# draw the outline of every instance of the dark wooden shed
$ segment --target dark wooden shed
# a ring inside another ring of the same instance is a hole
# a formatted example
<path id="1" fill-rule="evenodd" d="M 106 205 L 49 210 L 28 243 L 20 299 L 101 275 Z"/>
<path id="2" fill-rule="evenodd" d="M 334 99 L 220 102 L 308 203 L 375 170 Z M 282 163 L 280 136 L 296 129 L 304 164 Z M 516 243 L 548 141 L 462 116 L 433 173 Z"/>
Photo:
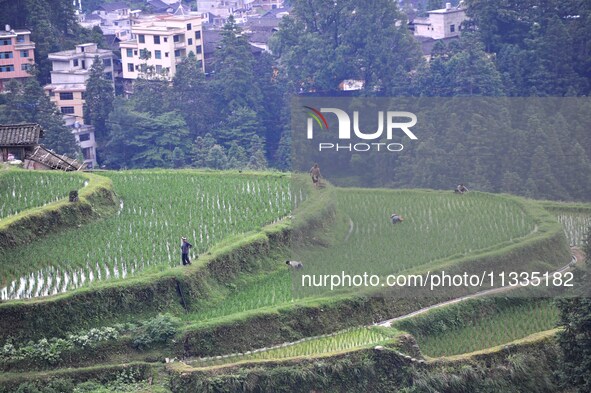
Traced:
<path id="1" fill-rule="evenodd" d="M 8 161 L 9 155 L 13 156 L 13 159 L 24 161 L 27 153 L 32 152 L 39 143 L 39 138 L 43 138 L 43 131 L 39 124 L 31 123 L 24 123 L 22 124 L 16 124 L 0 125 L 0 161 Z"/>

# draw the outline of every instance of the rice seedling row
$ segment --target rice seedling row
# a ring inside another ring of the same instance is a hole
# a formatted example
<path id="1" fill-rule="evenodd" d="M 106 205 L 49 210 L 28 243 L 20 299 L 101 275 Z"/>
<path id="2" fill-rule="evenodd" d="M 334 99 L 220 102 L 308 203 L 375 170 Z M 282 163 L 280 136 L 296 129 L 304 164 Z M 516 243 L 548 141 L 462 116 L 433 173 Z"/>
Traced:
<path id="1" fill-rule="evenodd" d="M 462 329 L 449 330 L 441 334 L 427 335 L 415 335 L 423 354 L 432 357 L 450 356 L 459 354 L 468 353 L 504 344 L 538 332 L 555 328 L 559 319 L 559 312 L 557 308 L 551 301 L 546 300 L 508 308 L 494 316 L 473 321 L 467 321 Z"/>
<path id="2" fill-rule="evenodd" d="M 180 236 L 186 236 L 193 245 L 192 254 L 193 259 L 227 237 L 251 231 L 278 220 L 290 213 L 293 203 L 298 203 L 305 197 L 297 192 L 298 202 L 293 200 L 288 180 L 275 176 L 205 175 L 196 173 L 176 172 L 150 173 L 146 172 L 108 173 L 112 179 L 117 193 L 121 198 L 119 212 L 113 217 L 80 228 L 76 228 L 41 239 L 23 248 L 0 251 L 2 266 L 0 299 L 28 298 L 67 291 L 98 280 L 127 278 L 151 267 L 161 270 L 180 265 Z"/>
<path id="3" fill-rule="evenodd" d="M 291 272 L 287 269 L 285 265 L 281 265 L 281 270 L 273 272 L 258 280 L 249 282 L 244 285 L 239 285 L 223 300 L 195 313 L 186 315 L 185 319 L 197 321 L 201 321 L 271 306 L 275 306 L 293 301 L 292 281 Z"/>
<path id="4" fill-rule="evenodd" d="M 274 360 L 298 357 L 308 357 L 361 348 L 366 346 L 379 344 L 391 340 L 395 333 L 391 332 L 386 333 L 382 330 L 371 327 L 361 327 L 326 335 L 307 338 L 291 343 L 287 343 L 269 348 L 263 348 L 256 350 L 247 352 L 214 357 L 197 359 L 188 363 L 195 367 L 203 367 L 219 365 L 245 361 L 266 360 Z"/>
<path id="5" fill-rule="evenodd" d="M 583 213 L 569 213 L 563 212 L 557 215 L 557 219 L 562 225 L 566 236 L 571 246 L 582 246 L 587 232 L 591 226 L 591 216 Z"/>
<path id="6" fill-rule="evenodd" d="M 78 173 L 66 174 L 58 172 L 16 171 L 11 171 L 0 174 L 0 219 L 15 215 L 30 208 L 36 207 L 40 207 L 64 198 L 68 196 L 69 191 L 80 189 L 85 184 L 86 178 Z"/>

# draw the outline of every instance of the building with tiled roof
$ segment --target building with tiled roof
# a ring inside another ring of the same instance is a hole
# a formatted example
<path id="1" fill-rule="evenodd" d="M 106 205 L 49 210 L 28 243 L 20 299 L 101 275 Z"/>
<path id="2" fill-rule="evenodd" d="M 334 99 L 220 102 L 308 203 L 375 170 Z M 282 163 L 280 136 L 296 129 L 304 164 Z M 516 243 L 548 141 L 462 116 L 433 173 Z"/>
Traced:
<path id="1" fill-rule="evenodd" d="M 11 159 L 24 160 L 26 153 L 34 148 L 39 142 L 39 138 L 43 137 L 43 131 L 38 124 L 30 123 L 24 123 L 22 124 L 18 124 L 0 125 L 0 161 L 4 162 L 9 161 L 9 156 Z"/>

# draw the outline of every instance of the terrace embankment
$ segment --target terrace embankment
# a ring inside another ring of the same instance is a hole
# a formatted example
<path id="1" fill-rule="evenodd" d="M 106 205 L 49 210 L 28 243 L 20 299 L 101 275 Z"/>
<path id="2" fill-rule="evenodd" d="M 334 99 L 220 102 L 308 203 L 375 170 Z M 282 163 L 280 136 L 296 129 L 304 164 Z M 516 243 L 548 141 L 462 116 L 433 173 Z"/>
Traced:
<path id="1" fill-rule="evenodd" d="M 0 249 L 6 249 L 21 246 L 48 234 L 57 232 L 64 229 L 76 227 L 90 222 L 96 219 L 105 217 L 116 212 L 117 200 L 111 180 L 102 176 L 88 173 L 81 173 L 88 181 L 88 185 L 79 189 L 79 202 L 70 202 L 65 199 L 40 207 L 31 208 L 13 216 L 0 220 Z"/>

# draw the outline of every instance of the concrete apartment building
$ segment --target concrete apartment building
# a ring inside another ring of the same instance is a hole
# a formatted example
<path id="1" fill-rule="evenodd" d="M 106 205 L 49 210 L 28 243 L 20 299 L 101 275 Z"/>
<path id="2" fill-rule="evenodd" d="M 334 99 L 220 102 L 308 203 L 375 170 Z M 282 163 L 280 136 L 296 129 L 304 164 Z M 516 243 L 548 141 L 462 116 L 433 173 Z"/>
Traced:
<path id="1" fill-rule="evenodd" d="M 51 84 L 46 85 L 44 89 L 63 115 L 67 125 L 71 127 L 77 141 L 81 147 L 85 162 L 91 167 L 96 166 L 96 142 L 94 136 L 94 129 L 90 126 L 84 124 L 84 112 L 86 83 L 90 76 L 90 69 L 97 55 L 104 66 L 105 77 L 113 83 L 113 51 L 99 49 L 95 43 L 77 45 L 75 49 L 52 53 L 47 56 L 52 63 Z"/>
<path id="2" fill-rule="evenodd" d="M 13 30 L 9 25 L 6 25 L 4 31 L 0 31 L 0 93 L 4 88 L 4 84 L 11 79 L 26 78 L 31 76 L 27 72 L 35 62 L 34 52 L 35 44 L 30 39 L 31 31 L 24 29 Z"/>
<path id="3" fill-rule="evenodd" d="M 146 78 L 157 77 L 165 77 L 169 79 L 175 75 L 177 64 L 192 51 L 204 70 L 203 62 L 202 21 L 201 15 L 184 15 L 161 15 L 142 20 L 137 19 L 132 27 L 132 39 L 120 42 L 122 67 L 123 67 L 123 79 L 134 80 L 141 76 Z"/>
<path id="4" fill-rule="evenodd" d="M 428 17 L 424 18 L 415 18 L 413 22 L 414 28 L 414 35 L 416 36 L 432 38 L 436 40 L 457 37 L 460 35 L 460 27 L 462 22 L 467 19 L 466 10 L 461 4 L 457 7 L 453 7 L 451 3 L 446 3 L 446 8 L 428 11 Z"/>

